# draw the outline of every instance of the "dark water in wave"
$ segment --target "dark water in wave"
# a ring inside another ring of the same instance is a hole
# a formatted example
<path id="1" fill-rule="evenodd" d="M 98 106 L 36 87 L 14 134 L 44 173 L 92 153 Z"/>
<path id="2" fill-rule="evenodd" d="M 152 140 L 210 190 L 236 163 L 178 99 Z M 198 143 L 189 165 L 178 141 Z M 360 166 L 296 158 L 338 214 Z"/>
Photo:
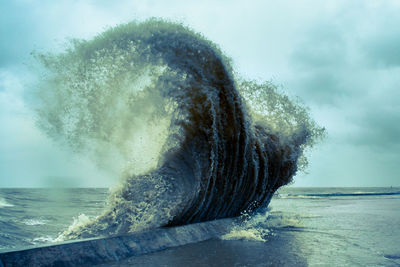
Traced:
<path id="1" fill-rule="evenodd" d="M 221 266 L 267 266 L 271 264 L 289 266 L 318 266 L 322 265 L 337 266 L 400 266 L 400 212 L 400 188 L 283 188 L 272 200 L 269 211 L 263 215 L 253 216 L 233 227 L 231 233 L 218 239 L 184 246 L 125 260 L 118 265 L 157 266 Z M 100 214 L 105 204 L 104 200 L 108 194 L 108 189 L 0 189 L 0 251 L 19 249 L 26 246 L 48 244 L 57 239 L 58 235 L 73 223 L 82 223 Z"/>

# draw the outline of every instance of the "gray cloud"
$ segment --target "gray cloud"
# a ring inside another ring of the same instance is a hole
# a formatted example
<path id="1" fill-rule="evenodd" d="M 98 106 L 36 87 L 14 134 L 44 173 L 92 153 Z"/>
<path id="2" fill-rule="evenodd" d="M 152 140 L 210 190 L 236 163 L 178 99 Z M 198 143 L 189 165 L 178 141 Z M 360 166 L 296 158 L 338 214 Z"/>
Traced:
<path id="1" fill-rule="evenodd" d="M 350 96 L 352 93 L 343 82 L 343 76 L 349 74 L 344 71 L 348 63 L 349 44 L 345 38 L 343 29 L 337 23 L 335 24 L 331 18 L 324 18 L 315 23 L 309 28 L 300 34 L 299 40 L 295 43 L 295 47 L 289 58 L 291 68 L 298 73 L 294 77 L 293 85 L 299 95 L 311 102 L 317 105 L 333 105 L 342 98 L 346 96 Z"/>
<path id="2" fill-rule="evenodd" d="M 399 9 L 399 5 L 397 1 L 397 6 L 392 6 L 388 5 L 388 2 L 384 2 L 384 4 L 378 5 L 374 13 L 367 14 L 370 21 L 369 28 L 370 30 L 360 35 L 359 38 L 361 43 L 360 48 L 361 49 L 360 53 L 364 54 L 367 63 L 373 67 L 384 68 L 400 67 L 400 30 L 398 25 L 400 25 Z"/>
<path id="3" fill-rule="evenodd" d="M 296 80 L 292 85 L 297 89 L 296 93 L 298 93 L 303 99 L 307 99 L 307 102 L 311 102 L 317 105 L 335 105 L 339 98 L 350 93 L 344 90 L 341 86 L 341 76 L 336 73 L 329 71 L 319 70 L 315 70 L 303 74 L 299 74 L 296 78 Z"/>
<path id="4" fill-rule="evenodd" d="M 358 120 L 354 120 L 362 130 L 362 134 L 354 136 L 350 139 L 354 144 L 366 146 L 375 149 L 380 153 L 393 153 L 397 154 L 400 149 L 400 107 L 396 110 L 389 110 L 382 107 L 375 108 L 371 107 L 371 110 L 364 112 L 366 113 L 361 114 Z"/>
<path id="5" fill-rule="evenodd" d="M 365 45 L 366 56 L 369 60 L 370 63 L 374 66 L 382 68 L 396 67 L 400 67 L 400 31 L 399 30 L 389 33 L 381 34 L 380 36 L 376 36 L 376 39 Z"/>
<path id="6" fill-rule="evenodd" d="M 304 35 L 298 44 L 296 44 L 296 47 L 291 56 L 291 63 L 298 69 L 322 69 L 333 68 L 345 64 L 347 51 L 347 44 L 342 35 L 343 34 L 342 30 L 338 28 L 338 26 L 331 23 L 319 23 L 315 26 L 302 34 Z"/>

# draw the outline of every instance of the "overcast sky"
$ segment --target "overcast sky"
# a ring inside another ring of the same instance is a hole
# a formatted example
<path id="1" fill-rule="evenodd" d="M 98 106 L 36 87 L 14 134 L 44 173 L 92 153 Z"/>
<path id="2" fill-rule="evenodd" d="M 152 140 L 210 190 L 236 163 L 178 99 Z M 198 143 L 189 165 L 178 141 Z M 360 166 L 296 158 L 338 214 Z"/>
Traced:
<path id="1" fill-rule="evenodd" d="M 65 186 L 108 186 L 116 182 L 114 177 L 100 172 L 87 160 L 75 157 L 51 141 L 35 127 L 33 114 L 28 107 L 31 75 L 27 66 L 32 59 L 30 55 L 31 50 L 48 51 L 60 51 L 68 38 L 91 38 L 109 27 L 135 20 L 142 21 L 150 17 L 167 18 L 184 23 L 219 45 L 224 52 L 233 59 L 235 69 L 245 77 L 261 80 L 270 80 L 279 85 L 291 96 L 299 96 L 311 109 L 312 115 L 319 124 L 326 127 L 329 137 L 311 153 L 308 174 L 300 173 L 295 177 L 295 186 L 400 186 L 400 14 L 400 1 L 318 1 L 172 1 L 95 1 L 5 0 L 0 3 L 0 187 Z"/>

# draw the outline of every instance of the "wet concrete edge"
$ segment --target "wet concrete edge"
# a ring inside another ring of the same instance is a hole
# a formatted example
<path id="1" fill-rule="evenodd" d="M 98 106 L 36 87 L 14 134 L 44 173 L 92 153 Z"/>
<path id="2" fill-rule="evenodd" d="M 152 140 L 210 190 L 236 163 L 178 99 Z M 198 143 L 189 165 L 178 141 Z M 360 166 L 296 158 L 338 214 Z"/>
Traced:
<path id="1" fill-rule="evenodd" d="M 65 266 L 90 265 L 111 262 L 117 262 L 126 258 L 130 257 L 158 251 L 169 248 L 207 240 L 217 237 L 228 232 L 231 225 L 232 225 L 233 219 L 218 220 L 175 227 L 154 229 L 142 232 L 118 236 L 106 237 L 64 242 L 50 245 L 0 253 L 0 267 L 17 266 Z"/>

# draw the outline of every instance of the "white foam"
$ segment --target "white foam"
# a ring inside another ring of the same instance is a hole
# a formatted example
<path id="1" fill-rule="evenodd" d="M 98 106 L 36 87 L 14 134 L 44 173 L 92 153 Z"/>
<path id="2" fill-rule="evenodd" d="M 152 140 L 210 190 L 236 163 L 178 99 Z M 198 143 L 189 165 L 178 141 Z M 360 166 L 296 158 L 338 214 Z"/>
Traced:
<path id="1" fill-rule="evenodd" d="M 274 230 L 281 228 L 294 227 L 302 227 L 301 219 L 302 219 L 314 216 L 305 214 L 303 215 L 288 213 L 273 212 L 271 209 L 267 212 L 254 214 L 253 216 L 248 213 L 244 213 L 242 216 L 243 220 L 239 223 L 235 224 L 232 228 L 230 232 L 220 237 L 225 240 L 242 240 L 257 241 L 266 242 L 269 236 L 274 236 Z"/>
<path id="2" fill-rule="evenodd" d="M 34 238 L 33 241 L 35 243 L 44 243 L 55 242 L 57 241 L 54 237 L 48 236 L 44 236 L 46 237 L 42 237 Z"/>
<path id="3" fill-rule="evenodd" d="M 57 238 L 53 240 L 57 242 L 61 241 L 64 241 L 65 237 L 66 234 L 71 232 L 78 228 L 87 224 L 92 220 L 86 215 L 82 213 L 77 217 L 73 217 L 73 223 L 69 226 L 67 230 L 66 230 L 57 237 Z"/>
<path id="4" fill-rule="evenodd" d="M 252 216 L 245 214 L 246 219 L 242 222 L 238 224 L 233 226 L 232 230 L 229 233 L 222 236 L 221 239 L 226 240 L 246 240 L 266 242 L 267 241 L 266 237 L 271 234 L 269 229 L 265 226 L 268 219 L 268 213 L 261 213 L 256 215 Z"/>
<path id="5" fill-rule="evenodd" d="M 46 221 L 45 220 L 33 219 L 27 219 L 22 222 L 26 225 L 33 226 L 38 225 L 42 225 L 46 224 Z"/>
<path id="6" fill-rule="evenodd" d="M 264 238 L 263 237 L 264 231 L 268 231 L 269 230 L 263 229 L 263 231 L 259 231 L 261 230 L 256 228 L 244 229 L 236 228 L 232 230 L 227 234 L 223 235 L 221 238 L 224 240 L 244 240 L 261 241 L 263 242 L 268 241 Z"/>
<path id="7" fill-rule="evenodd" d="M 12 207 L 15 206 L 11 204 L 6 201 L 5 199 L 1 198 L 0 199 L 0 208 L 5 207 Z"/>

